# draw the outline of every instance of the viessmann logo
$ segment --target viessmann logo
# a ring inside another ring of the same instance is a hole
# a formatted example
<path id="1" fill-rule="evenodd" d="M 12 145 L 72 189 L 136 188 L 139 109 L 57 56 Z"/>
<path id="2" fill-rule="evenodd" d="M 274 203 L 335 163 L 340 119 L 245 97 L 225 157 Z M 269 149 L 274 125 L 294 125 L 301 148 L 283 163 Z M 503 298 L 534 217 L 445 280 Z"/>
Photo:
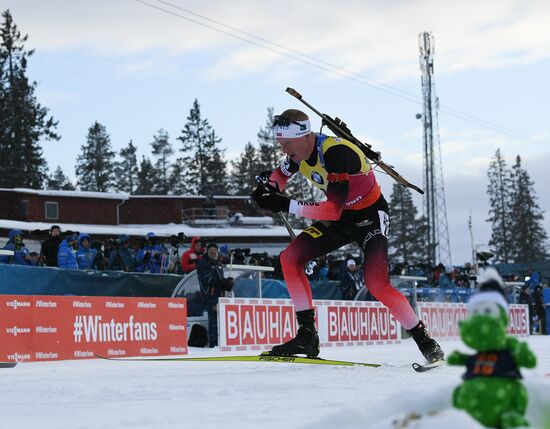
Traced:
<path id="1" fill-rule="evenodd" d="M 15 336 L 22 334 L 29 334 L 31 333 L 31 329 L 29 328 L 23 328 L 15 326 L 14 326 L 10 328 L 6 328 L 6 333 Z"/>
<path id="2" fill-rule="evenodd" d="M 73 327 L 73 334 L 75 343 L 86 342 L 112 342 L 135 341 L 147 341 L 156 340 L 158 336 L 156 322 L 134 322 L 134 316 L 130 316 L 128 321 L 118 322 L 113 319 L 107 322 L 102 322 L 102 316 L 82 315 L 76 315 Z"/>
<path id="3" fill-rule="evenodd" d="M 14 309 L 16 309 L 20 307 L 23 308 L 27 307 L 31 307 L 31 303 L 28 301 L 22 301 L 15 300 L 11 301 L 6 301 L 6 305 L 7 307 L 11 307 Z"/>

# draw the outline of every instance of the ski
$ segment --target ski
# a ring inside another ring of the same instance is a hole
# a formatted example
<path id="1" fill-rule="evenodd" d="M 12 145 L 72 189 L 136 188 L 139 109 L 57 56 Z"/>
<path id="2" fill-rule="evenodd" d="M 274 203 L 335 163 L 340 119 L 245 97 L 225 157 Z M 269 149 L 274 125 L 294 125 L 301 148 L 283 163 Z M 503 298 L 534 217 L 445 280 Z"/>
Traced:
<path id="1" fill-rule="evenodd" d="M 0 368 L 12 368 L 16 366 L 17 364 L 17 362 L 0 362 Z"/>
<path id="2" fill-rule="evenodd" d="M 124 361 L 184 361 L 207 362 L 216 362 L 220 361 L 227 362 L 262 362 L 285 363 L 306 364 L 336 366 L 355 366 L 378 367 L 382 364 L 375 363 L 357 362 L 304 357 L 294 356 L 282 356 L 266 354 L 256 356 L 224 356 L 202 357 L 165 357 L 153 358 L 149 357 L 141 358 L 114 358 L 98 355 L 96 357 L 109 360 Z"/>
<path id="3" fill-rule="evenodd" d="M 417 363 L 413 363 L 412 365 L 413 369 L 417 372 L 424 372 L 440 367 L 444 365 L 446 361 L 442 359 L 429 364 L 423 365 Z"/>

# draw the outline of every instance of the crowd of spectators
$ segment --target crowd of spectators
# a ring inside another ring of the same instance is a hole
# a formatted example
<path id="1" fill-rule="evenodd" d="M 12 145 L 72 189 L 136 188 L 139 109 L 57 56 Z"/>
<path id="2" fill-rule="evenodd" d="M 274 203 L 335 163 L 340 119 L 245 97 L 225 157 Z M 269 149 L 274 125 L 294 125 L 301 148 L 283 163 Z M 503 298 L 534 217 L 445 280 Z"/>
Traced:
<path id="1" fill-rule="evenodd" d="M 104 241 L 94 240 L 90 234 L 63 230 L 57 225 L 52 225 L 49 230 L 32 231 L 42 235 L 40 254 L 28 250 L 23 240 L 23 232 L 16 228 L 9 232 L 8 241 L 2 249 L 10 251 L 0 255 L 0 263 L 21 265 L 58 267 L 64 269 L 97 270 L 113 270 L 131 272 L 164 273 L 186 274 L 196 270 L 202 258 L 206 256 L 205 242 L 199 237 L 192 237 L 190 245 L 184 245 L 185 238 L 183 234 L 163 239 L 150 232 L 143 237 L 131 238 L 127 235 Z M 475 267 L 468 263 L 458 267 L 453 266 L 421 264 L 413 265 L 399 263 L 389 266 L 390 276 L 408 276 L 426 278 L 420 284 L 425 287 L 446 289 L 455 288 L 475 288 Z M 315 268 L 309 279 L 313 281 L 340 281 L 342 296 L 346 299 L 352 299 L 363 286 L 363 274 L 359 255 L 347 254 L 329 254 L 315 261 Z M 279 255 L 270 255 L 266 253 L 253 253 L 250 248 L 231 248 L 227 245 L 221 245 L 218 250 L 218 258 L 222 264 L 243 264 L 273 267 L 275 271 L 262 273 L 263 277 L 283 280 Z M 538 296 L 541 288 L 523 286 L 521 290 L 522 301 L 527 301 L 526 296 Z M 524 279 L 517 276 L 504 276 L 505 281 L 520 282 Z M 189 247 L 180 254 L 181 246 Z"/>
<path id="2" fill-rule="evenodd" d="M 41 240 L 40 255 L 36 252 L 30 252 L 23 241 L 23 231 L 16 229 L 10 230 L 8 241 L 2 249 L 10 251 L 0 255 L 0 263 L 19 265 L 57 267 L 63 269 L 96 270 L 116 270 L 128 272 L 170 273 L 182 274 L 182 265 L 178 258 L 180 242 L 179 237 L 171 237 L 168 243 L 160 239 L 152 232 L 147 233 L 144 237 L 135 239 L 132 244 L 129 235 L 121 235 L 117 238 L 104 241 L 96 240 L 89 234 L 83 232 L 63 231 L 59 225 L 52 225 L 50 229 L 46 231 L 41 230 L 32 232 L 46 236 Z"/>
<path id="3" fill-rule="evenodd" d="M 448 265 L 446 266 L 441 263 L 434 266 L 427 264 L 419 264 L 411 265 L 400 263 L 390 266 L 390 275 L 412 276 L 417 277 L 426 277 L 425 285 L 429 287 L 451 288 L 459 287 L 470 288 L 475 286 L 475 277 L 476 273 L 475 268 L 472 264 L 466 263 L 462 266 L 457 267 Z"/>

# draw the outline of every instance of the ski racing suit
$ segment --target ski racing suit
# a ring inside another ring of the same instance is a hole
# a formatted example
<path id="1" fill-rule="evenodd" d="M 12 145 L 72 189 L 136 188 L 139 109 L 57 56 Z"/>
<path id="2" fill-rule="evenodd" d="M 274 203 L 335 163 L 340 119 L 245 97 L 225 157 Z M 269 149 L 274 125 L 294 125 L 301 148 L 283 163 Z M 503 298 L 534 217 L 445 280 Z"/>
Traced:
<path id="1" fill-rule="evenodd" d="M 291 200 L 289 212 L 297 216 L 317 220 L 290 243 L 280 256 L 285 281 L 297 312 L 312 309 L 312 292 L 303 268 L 306 262 L 328 253 L 348 243 L 355 242 L 362 248 L 364 256 L 364 280 L 366 286 L 375 298 L 386 306 L 406 330 L 418 325 L 419 320 L 406 298 L 392 286 L 389 280 L 387 260 L 388 255 L 387 242 L 389 227 L 388 205 L 382 194 L 370 164 L 360 148 L 347 140 L 315 133 L 315 147 L 309 159 L 296 163 L 288 158 L 271 174 L 270 180 L 276 182 L 282 191 L 292 174 L 300 172 L 327 196 L 326 201 L 313 203 Z"/>

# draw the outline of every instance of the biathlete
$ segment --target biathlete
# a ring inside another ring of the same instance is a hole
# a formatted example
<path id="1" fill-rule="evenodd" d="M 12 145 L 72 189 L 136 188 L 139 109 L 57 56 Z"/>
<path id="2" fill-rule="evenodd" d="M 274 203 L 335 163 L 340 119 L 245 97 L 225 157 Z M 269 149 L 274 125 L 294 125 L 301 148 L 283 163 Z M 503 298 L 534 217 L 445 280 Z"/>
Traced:
<path id="1" fill-rule="evenodd" d="M 364 277 L 365 285 L 376 299 L 385 305 L 412 337 L 429 363 L 443 358 L 444 354 L 438 343 L 432 339 L 405 297 L 390 284 L 387 263 L 388 256 L 387 241 L 389 226 L 388 205 L 382 194 L 370 164 L 359 147 L 344 139 L 313 133 L 308 116 L 300 110 L 290 109 L 274 117 L 273 130 L 278 143 L 287 157 L 269 176 L 269 180 L 280 193 L 261 184 L 250 196 L 260 207 L 275 212 L 289 212 L 296 216 L 317 220 L 292 241 L 280 256 L 284 278 L 294 305 L 299 328 L 296 337 L 285 343 L 273 347 L 271 353 L 278 355 L 304 354 L 309 357 L 319 356 L 319 340 L 316 328 L 311 289 L 304 271 L 304 266 L 306 262 L 328 253 L 348 243 L 355 242 L 361 247 L 364 255 Z M 326 201 L 312 203 L 288 199 L 282 192 L 288 179 L 298 171 L 326 194 Z"/>

